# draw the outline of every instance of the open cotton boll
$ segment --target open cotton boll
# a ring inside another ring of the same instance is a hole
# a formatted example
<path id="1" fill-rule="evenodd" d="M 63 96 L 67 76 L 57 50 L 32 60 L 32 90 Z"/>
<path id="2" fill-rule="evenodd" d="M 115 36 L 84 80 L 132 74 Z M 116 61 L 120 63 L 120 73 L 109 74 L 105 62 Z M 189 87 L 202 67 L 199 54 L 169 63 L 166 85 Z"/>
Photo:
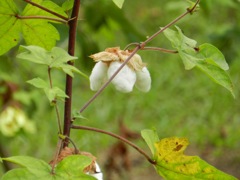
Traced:
<path id="1" fill-rule="evenodd" d="M 102 86 L 107 79 L 107 72 L 108 68 L 107 64 L 104 63 L 100 61 L 96 63 L 94 67 L 90 76 L 90 86 L 91 90 L 96 91 Z"/>
<path id="2" fill-rule="evenodd" d="M 140 91 L 144 92 L 148 92 L 150 90 L 151 86 L 151 79 L 150 74 L 147 68 L 145 67 L 143 68 L 141 69 L 143 70 L 137 71 L 136 72 L 137 79 L 135 85 Z"/>
<path id="3" fill-rule="evenodd" d="M 112 81 L 112 82 L 117 90 L 121 92 L 126 93 L 131 92 L 136 81 L 136 75 L 135 71 L 134 71 L 127 66 L 124 66 L 121 70 Z M 113 61 L 115 62 L 111 62 L 111 63 L 108 70 L 108 78 L 110 78 L 122 64 L 123 63 L 121 63 L 117 61 Z"/>

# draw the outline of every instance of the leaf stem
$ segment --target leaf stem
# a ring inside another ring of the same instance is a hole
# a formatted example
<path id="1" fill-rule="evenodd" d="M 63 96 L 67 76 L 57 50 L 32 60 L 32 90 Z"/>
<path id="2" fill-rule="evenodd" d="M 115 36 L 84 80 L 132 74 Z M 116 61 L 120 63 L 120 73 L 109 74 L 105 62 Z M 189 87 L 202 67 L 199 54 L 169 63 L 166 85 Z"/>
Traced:
<path id="1" fill-rule="evenodd" d="M 146 152 L 144 152 L 141 148 L 137 146 L 133 143 L 126 139 L 121 136 L 118 135 L 110 132 L 108 132 L 104 130 L 91 127 L 84 126 L 80 126 L 72 125 L 71 129 L 79 129 L 93 131 L 98 132 L 104 134 L 106 134 L 120 140 L 121 141 L 129 145 L 135 149 L 141 154 L 152 164 L 156 164 L 156 162 L 147 155 Z"/>
<path id="2" fill-rule="evenodd" d="M 32 0 L 23 0 L 26 2 L 32 5 L 33 6 L 39 7 L 38 8 L 43 10 L 60 18 L 66 21 L 68 21 L 68 17 L 66 17 L 51 10 L 47 8 L 36 3 L 31 1 Z"/>
<path id="3" fill-rule="evenodd" d="M 59 138 L 57 146 L 57 149 L 55 153 L 53 162 L 51 166 L 52 167 L 51 172 L 51 174 L 54 174 L 54 171 L 57 160 L 61 149 L 63 140 L 60 138 Z"/>
<path id="4" fill-rule="evenodd" d="M 66 75 L 66 79 L 65 92 L 68 97 L 69 98 L 65 98 L 64 113 L 64 127 L 63 134 L 68 137 L 70 137 L 70 132 L 72 121 L 71 122 L 72 103 L 72 77 L 68 75 Z M 75 52 L 75 42 L 77 29 L 78 17 L 80 5 L 81 0 L 75 0 L 72 12 L 71 19 L 69 22 L 69 34 L 68 49 L 68 53 L 73 56 L 74 56 Z M 69 140 L 67 139 L 65 140 L 64 141 L 63 148 L 68 146 L 69 142 Z M 75 64 L 71 61 L 69 61 L 68 63 L 69 65 L 73 65 Z"/>
<path id="5" fill-rule="evenodd" d="M 53 101 L 55 109 L 57 117 L 58 129 L 60 134 L 62 134 L 61 122 L 60 117 L 59 110 L 58 109 L 57 102 L 55 99 L 54 102 Z M 51 73 L 51 69 L 52 68 L 48 67 L 48 75 L 50 87 L 52 90 L 53 87 Z"/>
<path id="6" fill-rule="evenodd" d="M 162 52 L 175 54 L 179 52 L 176 50 L 171 50 L 163 48 L 155 47 L 145 47 L 141 50 L 148 50 L 161 51 Z"/>
<path id="7" fill-rule="evenodd" d="M 15 15 L 16 18 L 21 19 L 43 19 L 50 20 L 66 24 L 68 23 L 68 21 L 57 18 L 55 18 L 44 16 L 25 16 Z"/>

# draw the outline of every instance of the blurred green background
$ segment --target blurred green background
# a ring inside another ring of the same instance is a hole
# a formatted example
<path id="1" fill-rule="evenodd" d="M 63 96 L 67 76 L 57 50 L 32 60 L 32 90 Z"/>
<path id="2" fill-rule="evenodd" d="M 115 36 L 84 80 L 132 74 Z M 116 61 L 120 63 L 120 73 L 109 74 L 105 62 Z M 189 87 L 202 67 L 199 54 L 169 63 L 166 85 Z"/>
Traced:
<path id="1" fill-rule="evenodd" d="M 138 132 L 145 128 L 156 129 L 161 138 L 175 136 L 188 137 L 190 144 L 187 154 L 200 156 L 216 167 L 239 178 L 240 178 L 240 155 L 239 151 L 240 145 L 240 103 L 239 99 L 240 87 L 240 50 L 240 2 L 236 0 L 202 0 L 200 4 L 201 8 L 198 12 L 186 17 L 176 24 L 184 31 L 185 35 L 197 41 L 199 45 L 206 42 L 214 45 L 222 51 L 230 67 L 229 73 L 234 84 L 236 98 L 234 99 L 228 91 L 214 83 L 204 74 L 196 69 L 186 71 L 179 57 L 175 55 L 152 51 L 143 51 L 139 52 L 144 62 L 146 62 L 152 78 L 152 87 L 149 93 L 142 93 L 136 89 L 131 93 L 125 94 L 115 91 L 114 87 L 110 86 L 82 113 L 89 120 L 77 120 L 76 124 L 92 126 L 116 133 L 119 132 L 119 120 L 123 120 L 125 125 L 133 131 Z M 76 50 L 76 54 L 79 58 L 76 63 L 77 68 L 89 75 L 94 64 L 88 56 L 109 47 L 119 46 L 123 49 L 129 43 L 142 41 L 185 11 L 188 6 L 187 2 L 183 0 L 150 0 L 146 1 L 132 0 L 125 0 L 123 9 L 119 9 L 109 0 L 83 0 L 80 13 Z M 26 81 L 37 76 L 47 79 L 47 68 L 15 59 L 17 46 L 6 55 L 0 57 L 0 81 L 3 82 L 0 93 L 3 100 L 6 95 L 6 82 L 16 84 L 17 90 L 12 93 L 13 97 L 11 100 L 16 101 L 21 104 L 20 106 L 26 114 L 36 125 L 36 132 L 32 134 L 21 131 L 11 138 L 0 134 L 0 146 L 9 156 L 18 155 L 25 155 L 32 156 L 49 161 L 53 158 L 57 141 L 57 128 L 55 110 L 49 104 L 42 91 L 35 89 L 26 83 Z M 71 137 L 81 150 L 90 152 L 96 156 L 102 166 L 106 163 L 108 149 L 118 141 L 110 137 L 92 132 L 72 130 Z M 160 178 L 153 173 L 153 168 L 135 151 L 130 149 L 130 160 L 134 166 L 131 174 L 127 173 L 121 179 L 133 179 L 139 177 L 152 176 L 152 180 Z M 74 76 L 73 109 L 79 110 L 94 93 L 90 90 L 88 81 L 79 75 Z M 67 27 L 58 24 L 54 25 L 59 29 L 61 36 L 58 46 L 67 49 Z M 149 46 L 163 47 L 171 49 L 171 45 L 164 36 L 160 35 L 151 42 Z M 54 84 L 64 89 L 65 76 L 57 71 L 53 71 Z M 141 139 L 135 141 L 135 143 L 149 152 L 147 147 Z M 59 101 L 60 114 L 63 118 L 63 103 Z M 0 166 L 0 177 L 4 170 Z M 64 1 L 54 1 L 60 4 Z M 6 104 L 1 103 L 3 109 Z"/>

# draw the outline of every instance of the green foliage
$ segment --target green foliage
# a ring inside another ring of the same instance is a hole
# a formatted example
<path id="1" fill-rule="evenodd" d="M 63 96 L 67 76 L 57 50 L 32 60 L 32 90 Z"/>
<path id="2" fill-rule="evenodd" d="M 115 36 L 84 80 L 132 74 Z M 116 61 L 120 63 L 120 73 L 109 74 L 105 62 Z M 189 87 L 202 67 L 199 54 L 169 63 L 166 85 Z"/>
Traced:
<path id="1" fill-rule="evenodd" d="M 62 101 L 66 98 L 68 97 L 65 93 L 64 91 L 57 87 L 53 87 L 51 88 L 47 83 L 47 82 L 40 78 L 35 78 L 26 82 L 38 88 L 43 89 L 49 101 L 49 102 L 54 104 L 54 100 L 62 100 Z"/>
<path id="2" fill-rule="evenodd" d="M 235 96 L 233 90 L 233 84 L 229 76 L 225 71 L 229 68 L 227 63 L 223 55 L 217 48 L 210 44 L 203 44 L 198 47 L 196 46 L 197 42 L 194 40 L 187 37 L 183 34 L 181 29 L 176 26 L 176 31 L 169 29 L 168 29 L 164 31 L 164 35 L 171 41 L 173 47 L 177 49 L 178 53 L 182 60 L 184 64 L 186 70 L 189 70 L 195 67 L 199 68 L 202 71 L 210 77 L 213 81 L 229 90 L 233 96 Z"/>
<path id="3" fill-rule="evenodd" d="M 57 22 L 49 19 L 57 17 L 29 4 L 25 8 L 22 13 L 19 12 L 14 0 L 0 0 L 0 28 L 1 29 L 0 36 L 0 55 L 4 54 L 13 47 L 17 45 L 20 40 L 20 34 L 22 34 L 25 41 L 28 45 L 35 45 L 40 46 L 48 50 L 52 49 L 55 45 L 56 41 L 60 39 L 59 33 L 53 25 L 49 24 L 49 22 Z M 32 1 L 35 2 L 60 14 L 67 17 L 63 9 L 51 1 L 36 0 Z M 39 19 L 39 17 L 44 17 L 48 19 Z"/>
<path id="4" fill-rule="evenodd" d="M 7 158 L 1 158 L 1 160 L 11 162 L 19 165 L 23 167 L 15 169 L 7 172 L 2 178 L 2 180 L 8 180 L 12 179 L 21 180 L 21 179 L 28 180 L 36 179 L 43 180 L 50 180 L 77 179 L 90 180 L 94 180 L 95 178 L 85 174 L 83 171 L 86 167 L 90 165 L 92 161 L 89 157 L 81 155 L 72 155 L 65 158 L 58 164 L 56 166 L 54 169 L 54 173 L 52 173 L 52 167 L 47 163 L 39 159 L 34 158 L 26 156 L 15 156 Z"/>
<path id="5" fill-rule="evenodd" d="M 52 68 L 60 69 L 61 70 L 67 74 L 73 77 L 73 72 L 76 72 L 84 76 L 86 76 L 84 74 L 80 72 L 77 68 L 71 65 L 67 64 L 67 62 L 73 60 L 77 59 L 77 57 L 70 56 L 66 51 L 60 48 L 56 47 L 52 48 L 52 50 L 51 51 L 47 51 L 44 49 L 40 47 L 36 46 L 21 46 L 23 51 L 24 49 L 25 51 L 21 53 L 17 56 L 20 59 L 26 60 L 30 61 L 34 63 L 46 65 L 51 69 Z"/>
<path id="6" fill-rule="evenodd" d="M 160 175 L 166 179 L 176 180 L 181 179 L 203 179 L 216 180 L 220 179 L 231 180 L 236 180 L 236 178 L 227 174 L 226 174 L 212 166 L 200 158 L 196 156 L 187 156 L 183 154 L 185 150 L 189 143 L 186 138 L 180 138 L 174 137 L 161 139 L 160 141 L 156 141 L 158 138 L 156 132 L 149 130 L 143 130 L 142 135 L 146 141 L 153 154 L 154 159 L 156 162 L 155 168 Z"/>

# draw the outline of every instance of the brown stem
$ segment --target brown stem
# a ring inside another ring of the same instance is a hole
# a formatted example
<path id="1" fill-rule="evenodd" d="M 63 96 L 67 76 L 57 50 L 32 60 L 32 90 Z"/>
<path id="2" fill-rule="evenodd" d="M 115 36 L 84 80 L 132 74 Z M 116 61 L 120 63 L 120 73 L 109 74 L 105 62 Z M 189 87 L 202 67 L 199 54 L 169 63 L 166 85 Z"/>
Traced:
<path id="1" fill-rule="evenodd" d="M 68 23 L 68 21 L 56 18 L 49 17 L 45 16 L 25 16 L 15 15 L 16 18 L 21 19 L 44 19 L 58 22 L 66 24 Z"/>
<path id="2" fill-rule="evenodd" d="M 71 115 L 72 107 L 71 109 L 72 103 L 72 77 L 68 75 L 66 75 L 66 81 L 65 92 L 68 97 L 69 98 L 65 98 L 64 113 L 64 127 L 63 134 L 68 137 L 70 137 L 71 121 Z M 71 19 L 69 22 L 69 40 L 68 45 L 69 43 L 68 49 L 68 53 L 73 56 L 74 56 L 75 50 L 75 43 L 77 27 L 79 10 L 80 6 L 80 0 L 75 0 L 72 12 Z M 67 139 L 64 141 L 63 148 L 67 146 L 68 146 L 69 140 Z M 70 65 L 74 65 L 74 63 L 70 61 L 67 63 Z"/>
<path id="3" fill-rule="evenodd" d="M 175 54 L 179 52 L 176 50 L 171 50 L 157 47 L 145 47 L 141 50 L 147 50 L 160 51 L 162 52 Z"/>
<path id="4" fill-rule="evenodd" d="M 141 154 L 152 164 L 156 164 L 156 162 L 147 155 L 142 149 L 123 137 L 113 133 L 109 132 L 99 129 L 91 127 L 81 126 L 72 125 L 71 129 L 79 129 L 93 131 L 108 135 L 118 139 L 123 142 L 129 145 L 135 149 Z"/>
<path id="5" fill-rule="evenodd" d="M 57 146 L 57 147 L 54 157 L 53 161 L 51 165 L 52 170 L 51 168 L 51 174 L 52 174 L 56 173 L 54 172 L 55 166 L 57 162 L 58 157 L 61 149 L 63 140 L 61 139 L 59 139 Z"/>
<path id="6" fill-rule="evenodd" d="M 33 6 L 39 7 L 38 8 L 43 10 L 60 18 L 66 21 L 68 21 L 68 17 L 66 17 L 55 12 L 51 10 L 36 3 L 31 1 L 32 0 L 23 0 L 26 2 L 32 5 Z"/>

